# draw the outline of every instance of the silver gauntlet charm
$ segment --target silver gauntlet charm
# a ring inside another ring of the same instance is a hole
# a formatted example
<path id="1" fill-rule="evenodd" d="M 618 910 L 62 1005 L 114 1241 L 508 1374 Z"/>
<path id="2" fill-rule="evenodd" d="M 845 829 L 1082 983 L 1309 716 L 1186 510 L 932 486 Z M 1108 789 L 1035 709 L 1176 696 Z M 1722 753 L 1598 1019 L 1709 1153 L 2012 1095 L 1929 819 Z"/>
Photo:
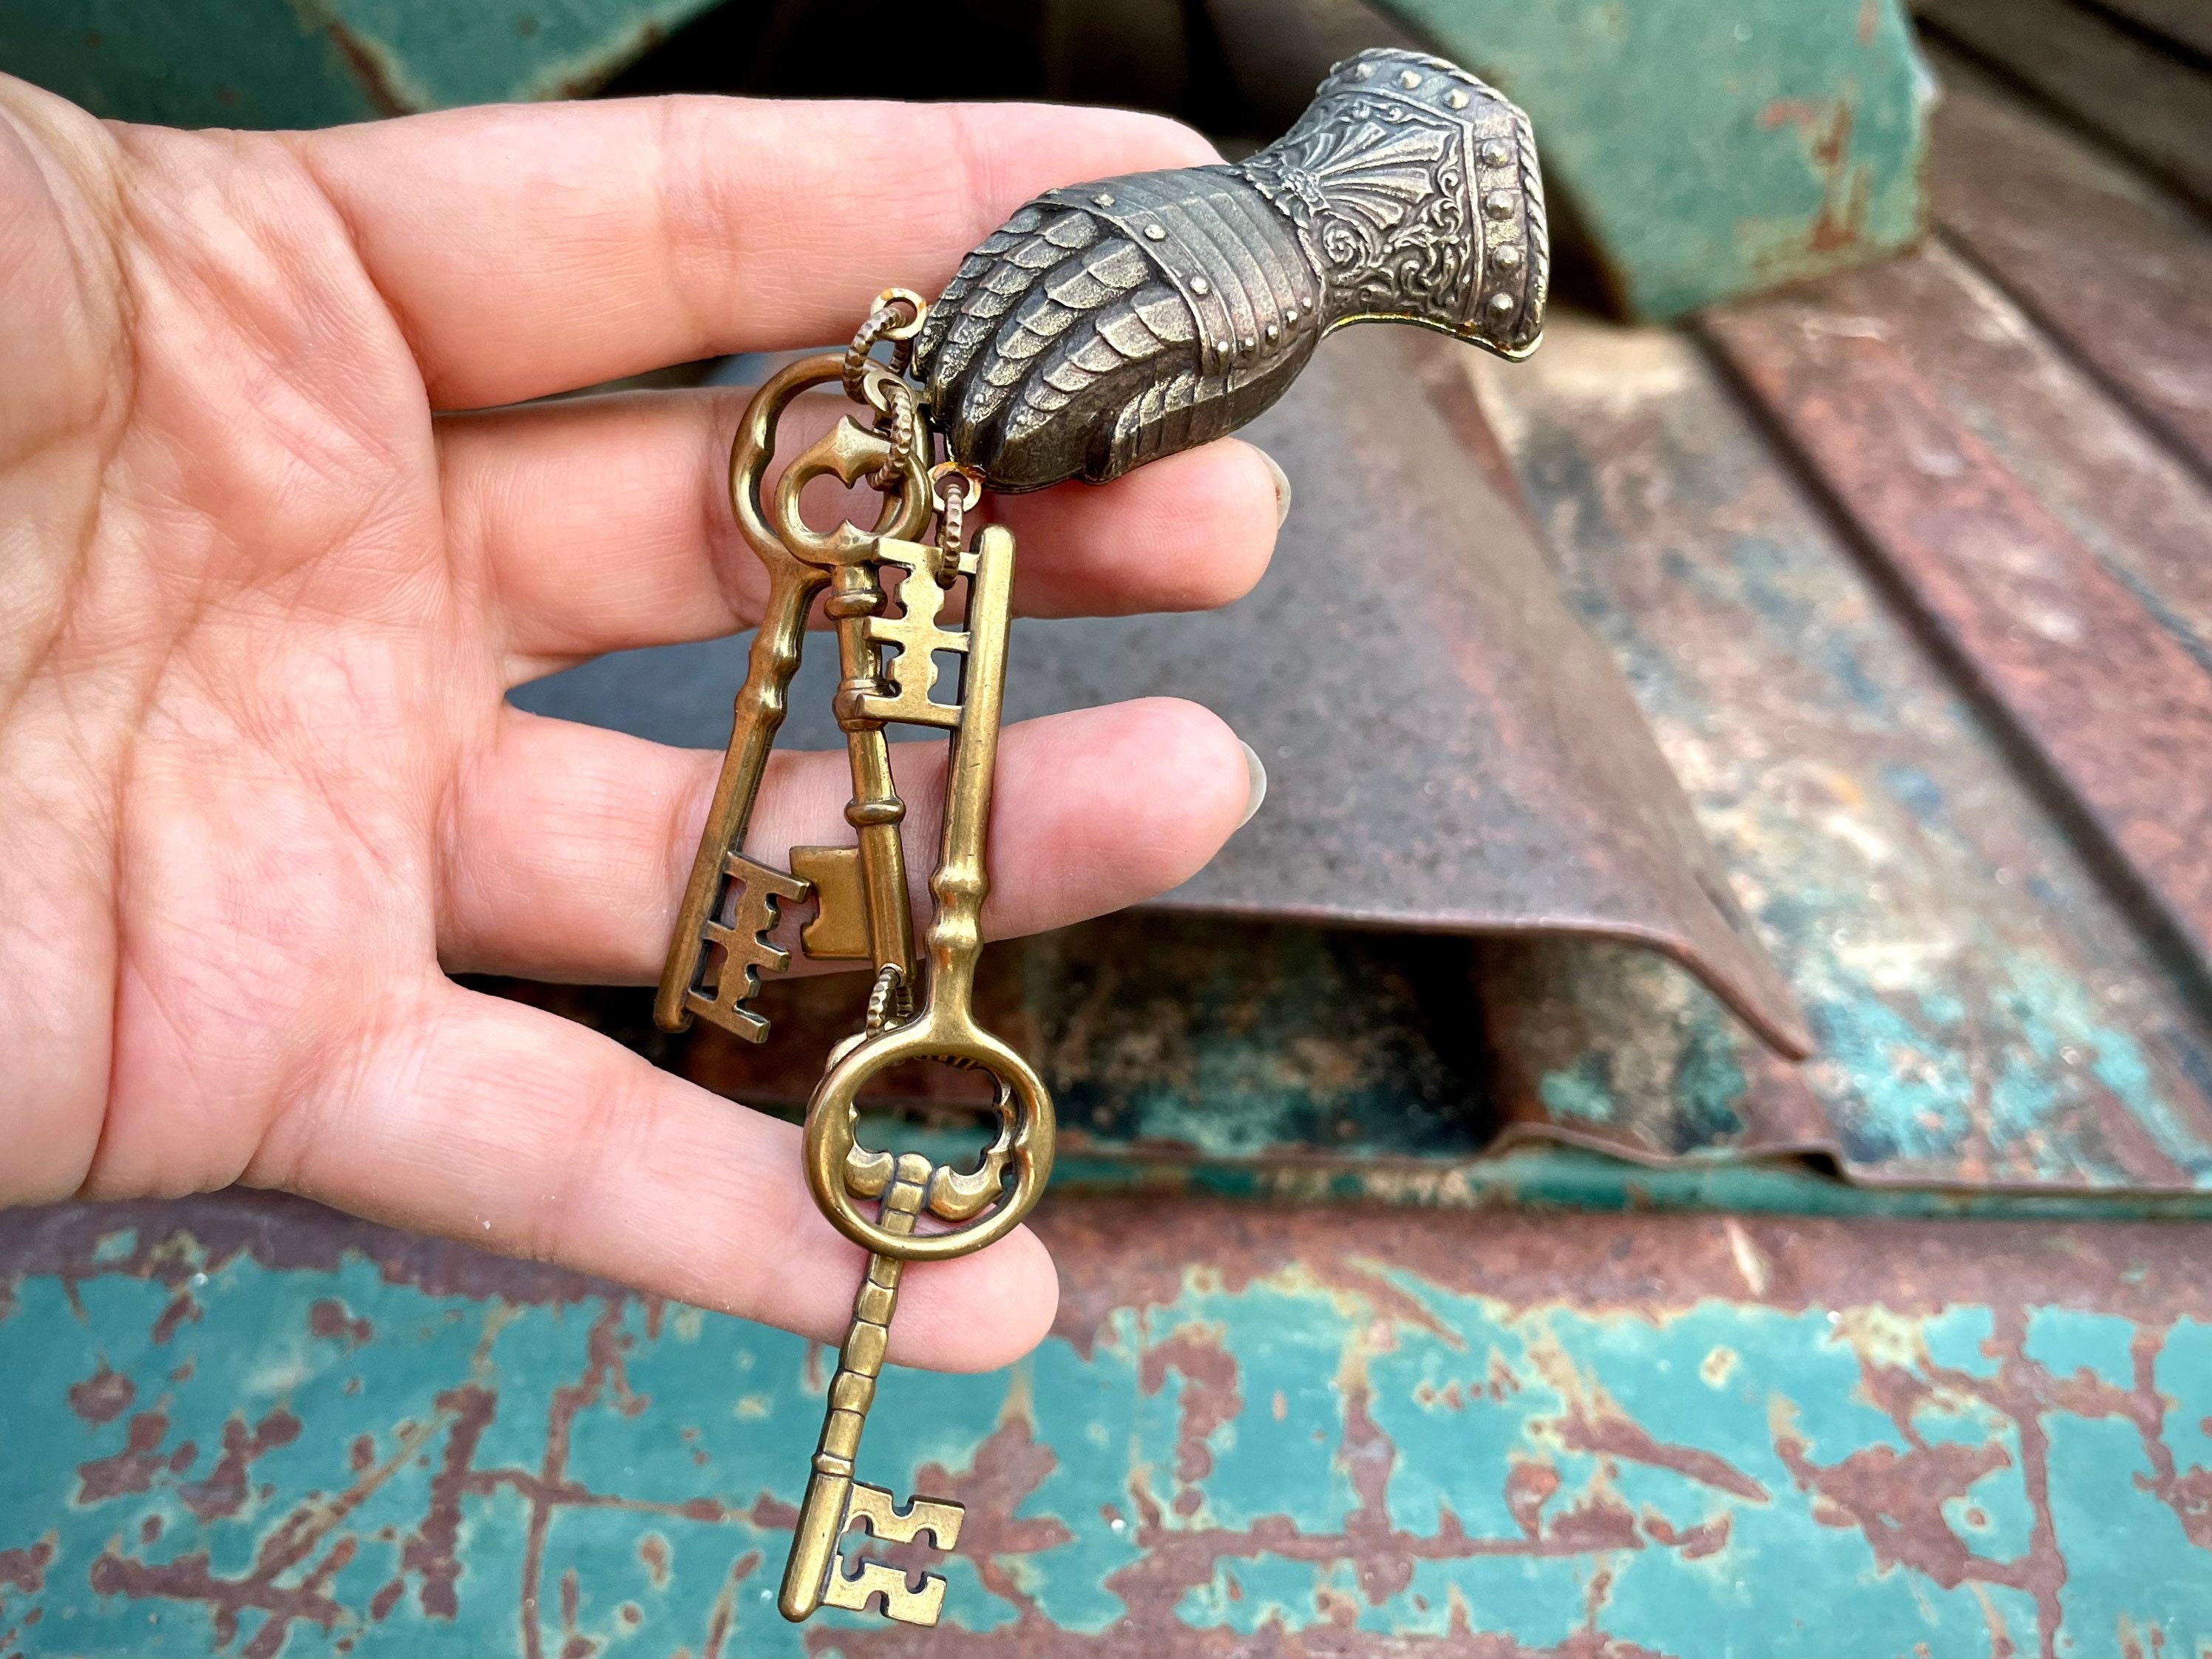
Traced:
<path id="1" fill-rule="evenodd" d="M 914 368 L 950 453 L 1001 491 L 1034 490 L 1075 476 L 1102 483 L 1147 461 L 1224 435 L 1264 411 L 1287 389 L 1324 333 L 1347 322 L 1400 320 L 1439 330 L 1516 359 L 1533 350 L 1541 330 L 1549 264 L 1542 188 L 1528 117 L 1486 83 L 1441 58 L 1397 50 L 1372 50 L 1337 64 L 1300 120 L 1282 137 L 1243 162 L 1126 176 L 1050 191 L 1025 205 L 964 259 L 915 343 Z"/>

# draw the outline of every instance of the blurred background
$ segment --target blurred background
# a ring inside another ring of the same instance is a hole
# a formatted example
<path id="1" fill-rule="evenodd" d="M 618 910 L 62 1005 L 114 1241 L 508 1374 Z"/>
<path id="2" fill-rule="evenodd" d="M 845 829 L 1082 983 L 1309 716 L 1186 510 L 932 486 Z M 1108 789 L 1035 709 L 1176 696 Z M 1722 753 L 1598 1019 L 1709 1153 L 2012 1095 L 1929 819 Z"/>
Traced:
<path id="1" fill-rule="evenodd" d="M 1516 366 L 1408 330 L 1346 330 L 1250 435 L 1296 485 L 1275 565 L 1253 596 L 1215 616 L 1022 623 L 1007 690 L 1018 716 L 1163 690 L 1216 708 L 1265 759 L 1268 802 L 1208 870 L 1157 905 L 990 953 L 985 1019 L 1037 1059 L 1061 1104 L 1066 1150 L 1041 1221 L 1064 1276 L 1056 1334 L 1012 1374 L 888 1383 L 869 1438 L 878 1477 L 970 1504 L 942 1635 L 779 1623 L 767 1601 L 820 1410 L 823 1354 L 801 1340 L 254 1194 L 0 1217 L 0 1344 L 21 1382 L 1 1407 L 0 1654 L 90 1652 L 1273 1656 L 2173 1654 L 2212 1651 L 2212 9 L 2187 0 L 949 0 L 933 6 L 646 0 L 0 0 L 0 65 L 113 117 L 193 125 L 309 126 L 477 101 L 698 91 L 793 97 L 1044 98 L 1165 110 L 1242 154 L 1289 125 L 1331 61 L 1370 44 L 1438 51 L 1494 81 L 1534 118 L 1561 264 L 1547 343 Z M 851 987 L 821 978 L 769 988 L 770 1047 L 653 1031 L 647 992 L 506 983 L 735 1098 L 794 1113 L 854 1012 Z M 516 691 L 524 707 L 708 749 L 726 739 L 743 639 L 615 656 Z M 951 1149 L 966 1122 L 958 1079 L 914 1076 L 880 1098 L 875 1136 Z M 830 744 L 828 663 L 803 671 L 789 737 Z M 647 378 L 671 396 L 755 378 L 758 362 L 721 361 Z"/>

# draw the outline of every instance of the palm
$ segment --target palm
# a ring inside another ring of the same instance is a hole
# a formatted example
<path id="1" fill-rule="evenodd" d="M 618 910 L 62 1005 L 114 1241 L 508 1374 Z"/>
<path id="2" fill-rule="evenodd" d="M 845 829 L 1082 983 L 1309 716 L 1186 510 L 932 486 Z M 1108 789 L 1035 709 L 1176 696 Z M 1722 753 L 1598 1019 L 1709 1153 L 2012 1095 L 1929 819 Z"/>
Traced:
<path id="1" fill-rule="evenodd" d="M 711 1098 L 551 1016 L 459 990 L 450 969 L 645 981 L 656 967 L 714 759 L 520 714 L 502 702 L 508 685 L 592 652 L 744 627 L 758 593 L 717 508 L 719 459 L 736 411 L 725 395 L 674 394 L 449 416 L 735 346 L 792 344 L 841 333 L 884 281 L 941 278 L 966 241 L 1042 183 L 1191 159 L 1188 136 L 1137 118 L 1027 112 L 981 127 L 939 111 L 945 178 L 927 178 L 904 245 L 845 252 L 819 186 L 847 125 L 891 118 L 700 103 L 465 113 L 301 138 L 238 138 L 103 128 L 58 101 L 0 81 L 0 214 L 11 309 L 0 318 L 0 532 L 13 538 L 0 572 L 0 1051 L 24 1057 L 4 1085 L 13 1145 L 0 1200 L 281 1184 L 374 1215 L 568 1261 L 806 1329 L 835 1323 L 849 1276 L 793 1270 L 845 1254 L 805 1204 L 787 1129 Z M 1008 733 L 992 926 L 1000 933 L 1075 919 L 1180 880 L 1233 828 L 1245 789 L 1234 742 L 1198 710 L 1150 703 L 1042 722 Z M 1021 599 L 1034 611 L 1218 603 L 1255 576 L 1267 543 L 1266 471 L 1229 445 L 1103 491 L 1022 504 L 1039 561 Z M 994 1364 L 1033 1340 L 1050 1308 L 1049 1270 L 1033 1244 L 1010 1245 L 917 1279 L 908 1357 L 950 1364 Z M 833 834 L 841 765 L 797 761 L 771 776 L 755 837 L 767 847 Z M 716 146 L 787 149 L 784 168 L 715 171 Z M 1127 752 L 1127 764 L 1076 774 L 1049 761 L 1071 744 Z M 1170 538 L 1187 544 L 1174 565 L 1138 566 L 1128 552 Z M 746 244 L 746 208 L 798 248 Z M 951 1315 L 953 1299 L 1001 1310 L 988 1325 Z M 818 202 L 830 225 L 793 225 L 796 202 Z M 1053 176 L 1024 174 L 1022 154 L 1057 156 Z"/>

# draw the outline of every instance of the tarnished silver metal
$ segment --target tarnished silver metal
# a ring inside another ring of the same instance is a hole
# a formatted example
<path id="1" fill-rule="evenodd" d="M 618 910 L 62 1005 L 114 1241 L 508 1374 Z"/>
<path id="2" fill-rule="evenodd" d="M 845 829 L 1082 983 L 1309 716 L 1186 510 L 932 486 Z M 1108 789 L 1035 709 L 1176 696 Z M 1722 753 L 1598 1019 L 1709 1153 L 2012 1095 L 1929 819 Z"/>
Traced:
<path id="1" fill-rule="evenodd" d="M 950 453 L 1002 491 L 1033 490 L 1075 476 L 1103 482 L 1148 460 L 1222 436 L 1261 413 L 1286 390 L 1325 333 L 1348 322 L 1402 321 L 1443 331 L 1513 359 L 1532 351 L 1540 333 L 1549 270 L 1548 238 L 1536 151 L 1526 114 L 1479 79 L 1443 59 L 1401 50 L 1370 50 L 1337 64 L 1291 131 L 1245 161 L 1115 178 L 1050 191 L 1024 207 L 965 259 L 914 341 L 913 365 Z"/>

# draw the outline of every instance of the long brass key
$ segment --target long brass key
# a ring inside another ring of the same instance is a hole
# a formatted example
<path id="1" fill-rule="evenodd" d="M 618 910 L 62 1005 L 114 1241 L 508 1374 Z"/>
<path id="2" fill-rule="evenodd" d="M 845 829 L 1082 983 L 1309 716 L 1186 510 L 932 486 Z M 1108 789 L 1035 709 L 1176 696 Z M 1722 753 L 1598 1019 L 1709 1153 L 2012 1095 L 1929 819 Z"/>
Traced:
<path id="1" fill-rule="evenodd" d="M 973 555 L 960 561 L 969 579 L 964 633 L 909 626 L 900 641 L 901 660 L 911 664 L 934 652 L 957 650 L 964 664 L 956 720 L 946 705 L 931 724 L 951 724 L 941 854 L 929 884 L 935 906 L 927 938 L 928 969 L 925 1000 L 911 1018 L 873 1030 L 839 1049 L 809 1103 L 805 1168 L 816 1200 L 839 1230 L 870 1251 L 895 1253 L 908 1260 L 942 1260 L 982 1248 L 1017 1225 L 1050 1173 L 1052 1109 L 1048 1092 L 1029 1062 L 975 1021 L 973 984 L 982 944 L 980 915 L 988 893 L 987 842 L 1006 663 L 1015 551 L 1012 533 L 994 525 L 981 531 Z M 910 1061 L 934 1061 L 983 1070 L 995 1080 L 1001 1118 L 1000 1138 L 976 1171 L 965 1174 L 944 1167 L 933 1175 L 927 1207 L 944 1219 L 968 1224 L 945 1234 L 893 1234 L 860 1212 L 847 1178 L 851 1159 L 872 1156 L 854 1140 L 855 1106 L 860 1089 L 878 1073 Z M 872 719 L 915 704 L 919 672 L 902 683 L 895 673 L 891 686 L 854 698 L 854 716 Z M 929 580 L 931 550 L 881 543 L 886 559 L 908 566 L 908 584 Z M 864 840 L 860 854 L 864 866 L 877 854 Z M 1012 1195 L 1001 1192 L 1007 1170 L 1015 1178 Z"/>

